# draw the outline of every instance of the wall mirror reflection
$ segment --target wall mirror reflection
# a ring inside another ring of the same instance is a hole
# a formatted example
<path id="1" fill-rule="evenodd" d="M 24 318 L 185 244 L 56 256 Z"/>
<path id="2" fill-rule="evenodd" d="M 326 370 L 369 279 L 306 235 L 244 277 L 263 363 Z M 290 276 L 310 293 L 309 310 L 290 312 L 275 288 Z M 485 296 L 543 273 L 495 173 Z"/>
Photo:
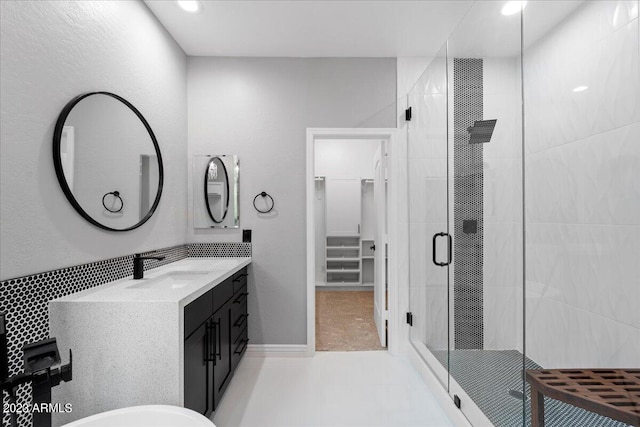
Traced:
<path id="1" fill-rule="evenodd" d="M 88 221 L 101 228 L 112 231 L 125 231 L 137 228 L 150 218 L 158 205 L 162 191 L 163 177 L 162 159 L 156 138 L 147 121 L 133 105 L 120 96 L 106 92 L 94 92 L 81 95 L 71 100 L 62 111 L 58 119 L 54 133 L 53 147 L 54 163 L 58 179 L 65 195 L 76 211 Z"/>
<path id="2" fill-rule="evenodd" d="M 238 206 L 239 194 L 239 168 L 238 155 L 202 155 L 193 157 L 192 181 L 193 185 L 194 215 L 194 228 L 239 228 L 239 210 Z"/>

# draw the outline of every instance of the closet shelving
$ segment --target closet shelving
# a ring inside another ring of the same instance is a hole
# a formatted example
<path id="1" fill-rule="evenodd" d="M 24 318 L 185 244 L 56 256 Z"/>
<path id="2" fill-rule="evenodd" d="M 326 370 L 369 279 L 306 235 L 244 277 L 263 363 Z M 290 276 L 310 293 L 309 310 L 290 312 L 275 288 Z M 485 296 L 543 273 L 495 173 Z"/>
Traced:
<path id="1" fill-rule="evenodd" d="M 367 238 L 361 240 L 361 247 L 362 269 L 362 284 L 368 286 L 373 286 L 374 282 L 374 252 L 371 248 L 374 244 L 373 238 Z"/>
<path id="2" fill-rule="evenodd" d="M 326 241 L 326 281 L 327 285 L 360 285 L 361 279 L 360 237 L 355 235 L 353 236 L 327 236 Z"/>
<path id="3" fill-rule="evenodd" d="M 370 247 L 374 245 L 373 233 L 375 224 L 373 198 L 373 179 L 357 177 L 327 177 L 321 180 L 324 184 L 325 200 L 325 235 L 324 286 L 374 286 L 374 250 Z"/>

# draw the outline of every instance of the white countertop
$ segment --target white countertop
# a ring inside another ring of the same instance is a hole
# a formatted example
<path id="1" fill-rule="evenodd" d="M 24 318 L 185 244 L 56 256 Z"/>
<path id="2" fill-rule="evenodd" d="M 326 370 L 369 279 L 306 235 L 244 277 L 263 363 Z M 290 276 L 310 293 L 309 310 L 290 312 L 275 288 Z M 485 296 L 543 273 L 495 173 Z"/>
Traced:
<path id="1" fill-rule="evenodd" d="M 130 277 L 111 282 L 83 291 L 53 300 L 52 302 L 151 302 L 174 303 L 184 306 L 194 300 L 244 267 L 251 263 L 251 257 L 239 257 L 237 258 L 187 258 L 146 271 L 143 279 L 134 279 Z"/>

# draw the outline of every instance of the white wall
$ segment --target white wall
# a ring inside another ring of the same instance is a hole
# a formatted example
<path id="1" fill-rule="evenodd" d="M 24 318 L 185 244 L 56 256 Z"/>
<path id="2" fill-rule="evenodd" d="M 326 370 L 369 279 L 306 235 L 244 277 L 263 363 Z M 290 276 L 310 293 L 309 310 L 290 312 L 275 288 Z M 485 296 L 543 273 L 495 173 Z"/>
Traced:
<path id="1" fill-rule="evenodd" d="M 640 88 L 638 1 L 595 1 L 584 3 L 556 29 L 525 52 L 524 73 L 525 88 L 526 176 L 526 254 L 526 318 L 527 356 L 547 368 L 570 367 L 612 367 L 637 366 L 640 356 L 640 276 L 638 272 L 640 249 Z M 589 87 L 584 92 L 572 92 L 581 84 Z"/>
<path id="2" fill-rule="evenodd" d="M 327 177 L 359 177 L 362 179 L 373 179 L 374 175 L 374 170 L 373 165 L 375 152 L 380 146 L 380 140 L 320 140 L 315 141 L 315 175 Z"/>
<path id="3" fill-rule="evenodd" d="M 1 26 L 0 102 L 2 113 L 0 127 L 0 175 L 2 183 L 0 198 L 0 247 L 1 251 L 0 278 L 5 279 L 150 249 L 175 245 L 186 241 L 186 90 L 186 56 L 144 5 L 137 1 L 89 2 L 82 1 L 1 1 Z M 60 111 L 71 98 L 81 93 L 97 90 L 113 91 L 127 99 L 144 115 L 156 134 L 163 155 L 165 168 L 165 185 L 160 205 L 151 220 L 135 231 L 124 233 L 107 232 L 94 227 L 79 216 L 65 198 L 56 179 L 51 152 L 53 129 Z"/>
<path id="4" fill-rule="evenodd" d="M 305 144 L 307 127 L 395 127 L 396 60 L 387 58 L 368 59 L 223 58 L 192 57 L 188 62 L 189 124 L 189 156 L 204 154 L 238 154 L 240 164 L 240 229 L 253 229 L 253 261 L 249 289 L 249 310 L 252 314 L 251 342 L 255 344 L 306 344 L 305 179 Z M 241 230 L 195 230 L 189 222 L 189 241 L 241 241 Z M 252 199 L 261 191 L 267 191 L 274 199 L 276 204 L 273 213 L 261 216 L 253 209 Z"/>

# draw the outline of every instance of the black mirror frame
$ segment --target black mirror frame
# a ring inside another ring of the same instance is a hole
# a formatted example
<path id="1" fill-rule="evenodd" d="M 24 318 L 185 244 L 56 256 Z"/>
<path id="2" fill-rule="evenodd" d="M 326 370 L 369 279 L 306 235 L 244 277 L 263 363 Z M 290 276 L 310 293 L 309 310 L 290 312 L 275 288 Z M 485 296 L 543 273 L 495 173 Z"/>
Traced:
<path id="1" fill-rule="evenodd" d="M 227 170 L 223 160 L 218 156 L 214 156 L 207 164 L 205 171 L 204 180 L 204 195 L 207 213 L 210 218 L 214 223 L 219 224 L 223 222 L 227 215 L 228 211 L 230 197 L 229 190 L 229 179 Z M 225 175 L 226 193 L 226 200 L 225 209 L 221 219 L 217 221 L 213 216 L 209 202 L 207 188 L 209 167 L 211 164 L 216 159 L 220 161 Z M 225 157 L 224 155 L 221 157 Z"/>
<path id="2" fill-rule="evenodd" d="M 158 142 L 149 124 L 141 113 L 129 102 L 125 99 L 115 94 L 109 92 L 99 91 L 82 94 L 74 98 L 65 105 L 58 118 L 55 127 L 53 137 L 53 159 L 57 178 L 62 189 L 66 197 L 70 203 L 83 218 L 95 226 L 105 230 L 119 232 L 129 231 L 139 227 L 149 220 L 154 213 L 159 203 L 162 194 L 164 177 L 163 162 Z M 60 154 L 60 143 L 64 124 L 71 111 L 81 100 L 90 96 L 99 94 L 109 96 L 118 100 L 131 109 L 144 125 L 152 141 L 158 159 L 159 179 L 157 193 L 154 202 L 146 216 L 133 226 L 122 229 L 117 229 L 109 227 L 97 221 L 92 217 L 83 209 L 75 198 L 69 186 L 65 177 Z"/>

